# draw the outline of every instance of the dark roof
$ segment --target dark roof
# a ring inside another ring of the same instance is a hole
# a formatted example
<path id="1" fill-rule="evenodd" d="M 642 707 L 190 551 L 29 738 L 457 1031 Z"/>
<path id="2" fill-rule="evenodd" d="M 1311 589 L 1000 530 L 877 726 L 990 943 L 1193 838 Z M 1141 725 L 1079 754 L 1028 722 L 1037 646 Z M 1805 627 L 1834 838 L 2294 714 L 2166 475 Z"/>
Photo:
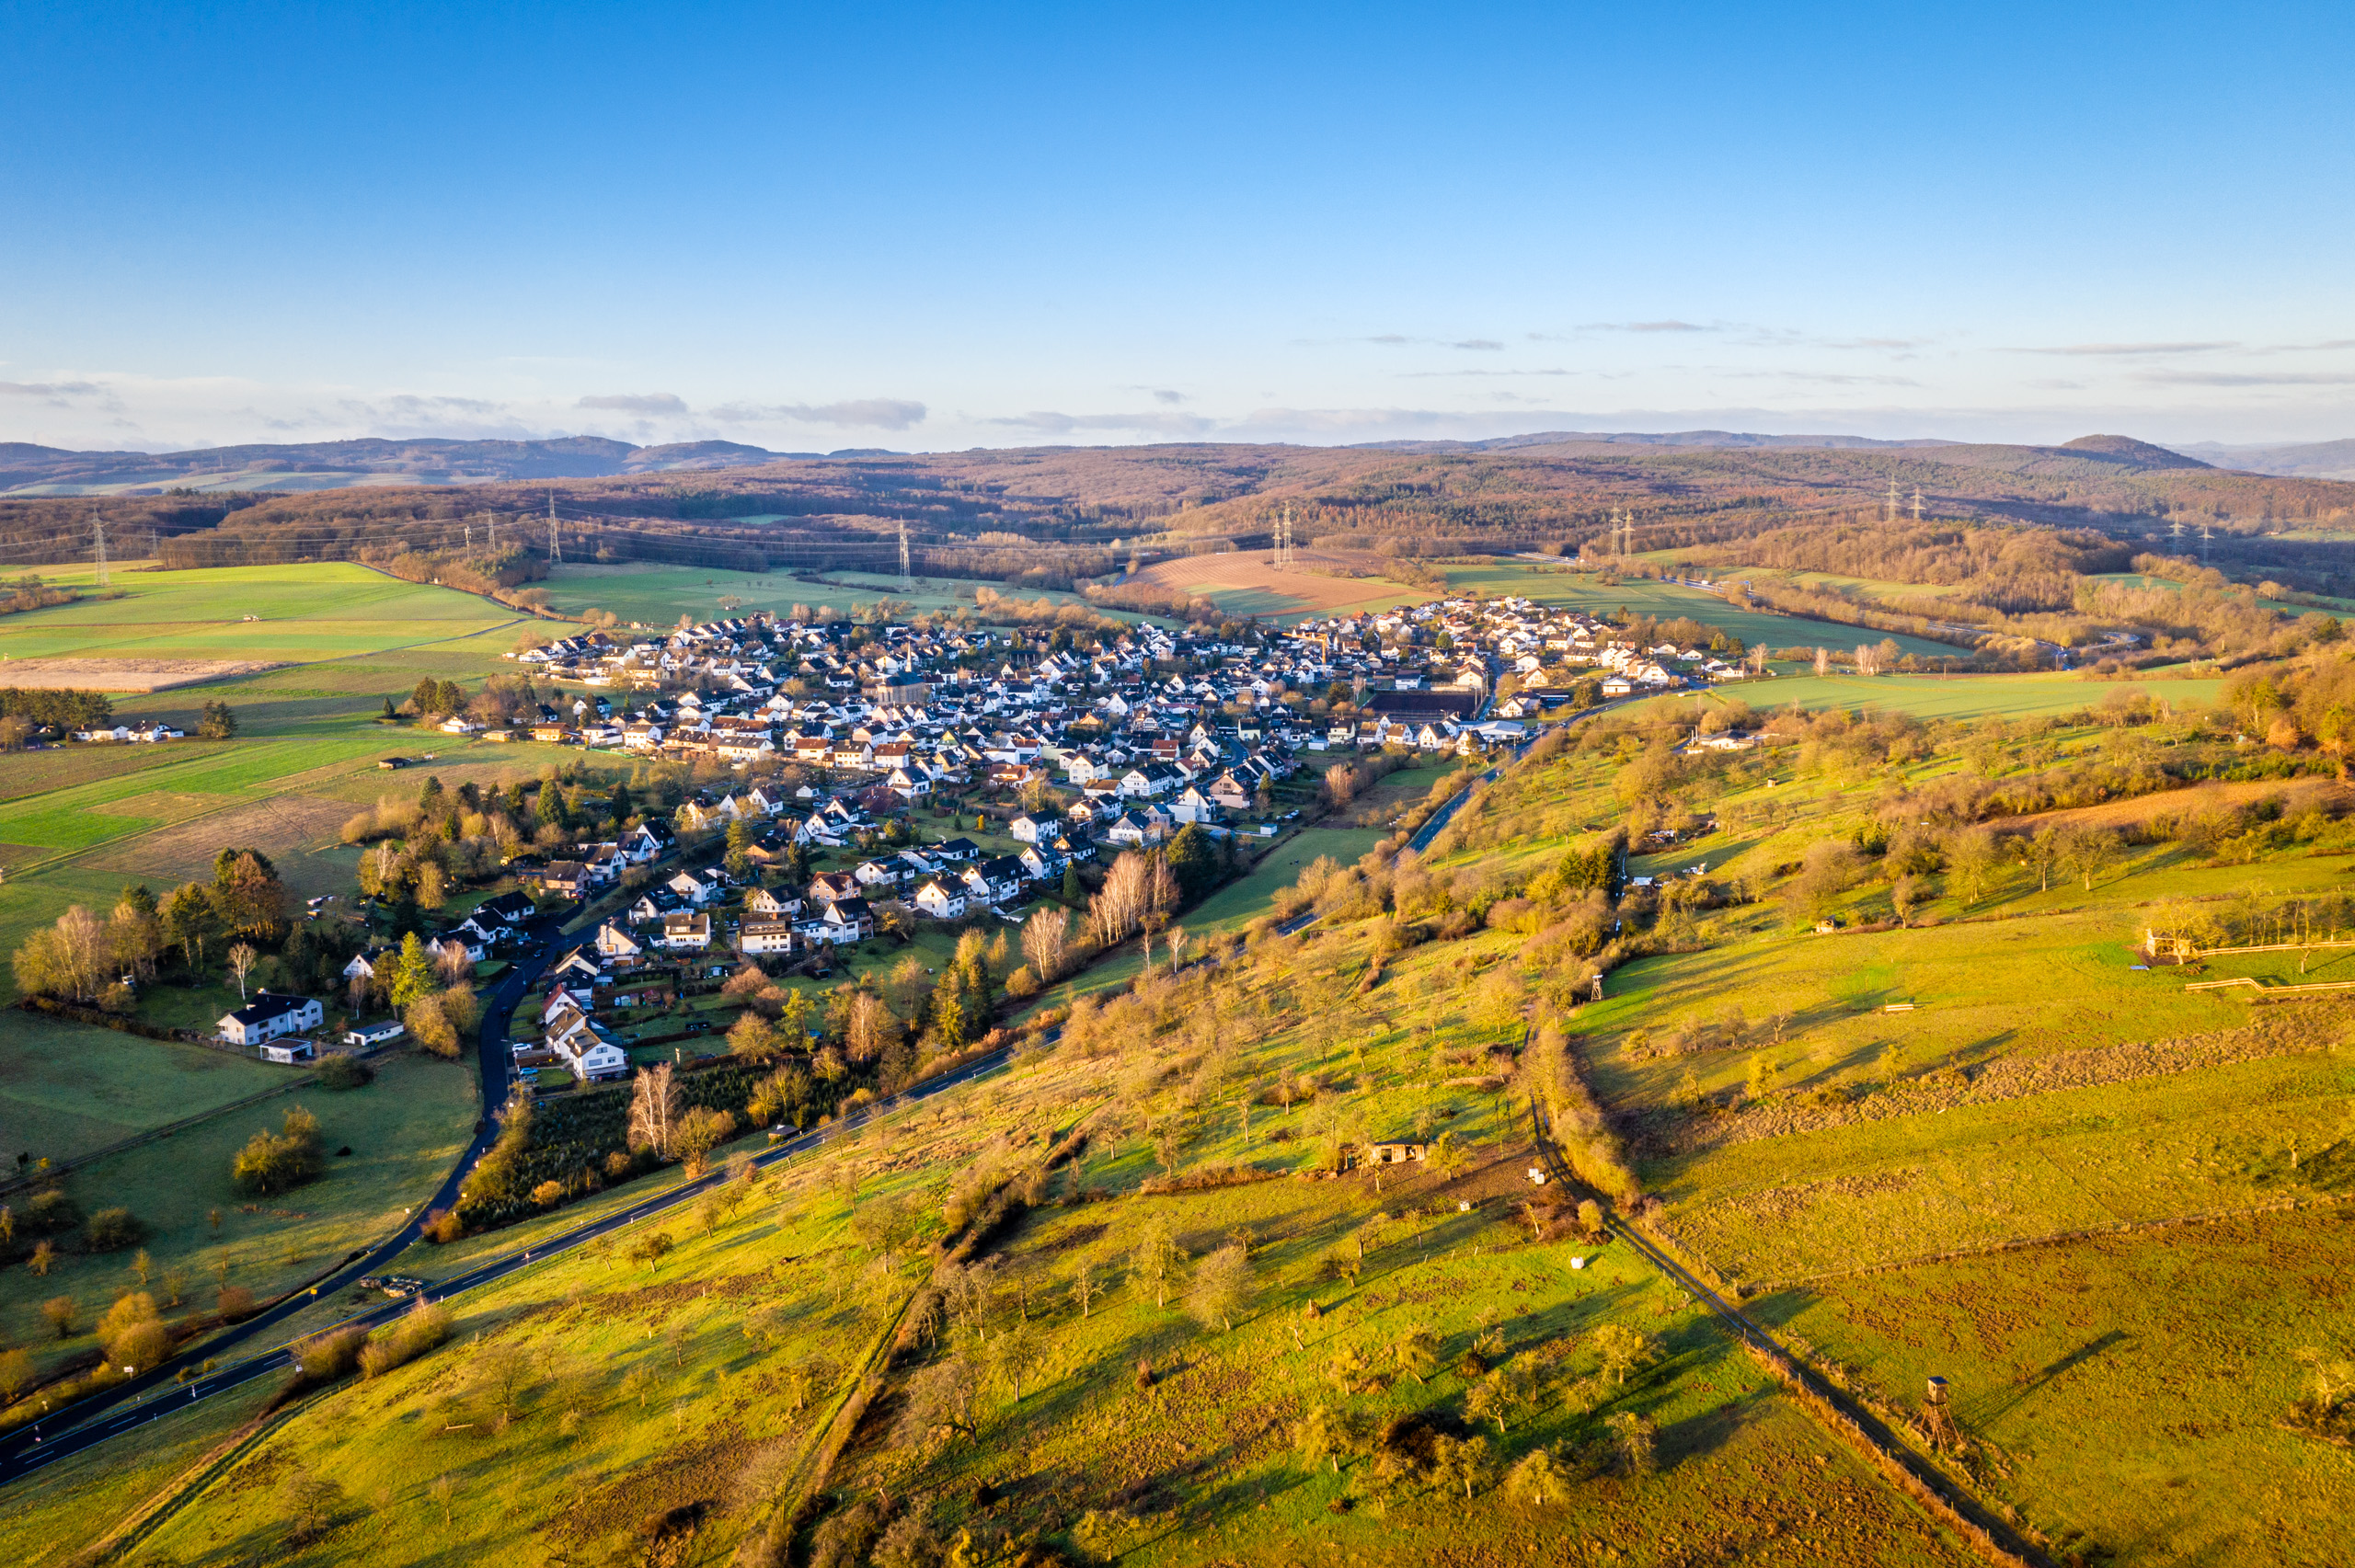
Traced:
<path id="1" fill-rule="evenodd" d="M 1476 692 L 1442 690 L 1433 691 L 1414 690 L 1368 694 L 1362 712 L 1395 718 L 1442 717 L 1467 718 L 1478 710 L 1482 698 Z"/>

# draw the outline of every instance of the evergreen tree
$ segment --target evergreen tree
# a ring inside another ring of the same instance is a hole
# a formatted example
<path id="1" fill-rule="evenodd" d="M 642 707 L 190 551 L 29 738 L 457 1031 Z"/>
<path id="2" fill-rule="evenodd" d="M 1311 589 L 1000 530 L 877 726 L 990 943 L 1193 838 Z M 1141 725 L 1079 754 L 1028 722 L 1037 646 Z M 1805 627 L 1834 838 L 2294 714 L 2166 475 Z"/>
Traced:
<path id="1" fill-rule="evenodd" d="M 434 979 L 431 963 L 417 933 L 413 929 L 404 938 L 394 964 L 387 991 L 395 1010 L 405 1010 L 410 1002 L 431 992 Z"/>

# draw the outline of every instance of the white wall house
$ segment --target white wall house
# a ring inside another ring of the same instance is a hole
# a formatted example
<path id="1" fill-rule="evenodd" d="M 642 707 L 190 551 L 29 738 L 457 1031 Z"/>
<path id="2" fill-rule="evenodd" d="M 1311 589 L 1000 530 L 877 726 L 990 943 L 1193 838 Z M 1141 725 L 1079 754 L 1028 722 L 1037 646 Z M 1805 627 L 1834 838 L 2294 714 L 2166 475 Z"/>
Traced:
<path id="1" fill-rule="evenodd" d="M 242 1046 L 258 1046 L 264 1041 L 319 1027 L 323 1020 L 322 1005 L 316 1000 L 261 991 L 247 1004 L 224 1016 L 217 1022 L 218 1038 Z"/>

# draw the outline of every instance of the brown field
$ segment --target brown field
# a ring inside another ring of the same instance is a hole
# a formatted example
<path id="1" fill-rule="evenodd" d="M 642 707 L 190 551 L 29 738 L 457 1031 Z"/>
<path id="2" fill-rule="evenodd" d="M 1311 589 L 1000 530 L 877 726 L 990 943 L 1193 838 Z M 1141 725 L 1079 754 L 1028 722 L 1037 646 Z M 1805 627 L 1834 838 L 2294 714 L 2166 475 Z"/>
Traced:
<path id="1" fill-rule="evenodd" d="M 1246 613 L 1304 613 L 1425 599 L 1428 593 L 1384 578 L 1324 576 L 1303 570 L 1279 570 L 1271 565 L 1271 552 L 1262 549 L 1178 558 L 1158 562 L 1123 580 L 1128 584 L 1144 584 L 1207 598 L 1223 608 Z M 1302 549 L 1293 552 L 1296 566 L 1328 570 L 1379 571 L 1381 557 L 1362 553 Z"/>
<path id="2" fill-rule="evenodd" d="M 81 864 L 90 868 L 178 881 L 210 877 L 214 855 L 224 845 L 254 845 L 270 854 L 291 890 L 302 896 L 349 890 L 351 874 L 349 863 L 318 860 L 316 852 L 336 846 L 340 827 L 355 809 L 350 803 L 292 794 L 247 804 L 142 835 L 132 841 L 84 856 Z"/>
<path id="3" fill-rule="evenodd" d="M 27 688 L 81 689 L 144 693 L 207 682 L 228 676 L 252 674 L 283 667 L 278 662 L 224 659 L 65 658 L 41 658 L 9 661 L 6 668 L 6 683 Z"/>
<path id="4" fill-rule="evenodd" d="M 2048 827 L 2079 824 L 2115 828 L 2142 823 L 2161 816 L 2176 818 L 2244 805 L 2270 796 L 2280 796 L 2287 812 L 2294 813 L 2314 806 L 2328 810 L 2344 810 L 2355 798 L 2355 792 L 2338 781 L 2317 778 L 2203 784 L 2188 791 L 2177 790 L 2003 819 L 1996 824 L 1999 833 L 2033 832 Z"/>

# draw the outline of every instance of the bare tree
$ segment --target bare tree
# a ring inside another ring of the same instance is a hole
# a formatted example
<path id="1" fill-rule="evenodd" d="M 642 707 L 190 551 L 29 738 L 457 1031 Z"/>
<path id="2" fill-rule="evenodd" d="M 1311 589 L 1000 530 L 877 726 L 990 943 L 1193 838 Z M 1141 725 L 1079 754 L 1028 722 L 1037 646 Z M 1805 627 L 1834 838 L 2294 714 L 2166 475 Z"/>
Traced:
<path id="1" fill-rule="evenodd" d="M 1021 945 L 1025 956 L 1041 985 L 1051 983 L 1062 976 L 1065 967 L 1072 913 L 1063 908 L 1041 904 L 1027 918 L 1022 928 Z"/>
<path id="2" fill-rule="evenodd" d="M 246 980 L 258 960 L 259 955 L 250 944 L 239 943 L 232 947 L 227 956 L 228 966 L 238 985 L 242 1001 L 246 995 Z"/>
<path id="3" fill-rule="evenodd" d="M 659 1157 L 668 1158 L 681 1112 L 681 1092 L 674 1081 L 672 1064 L 663 1063 L 637 1074 L 629 1115 L 627 1138 L 631 1146 L 651 1148 Z"/>
<path id="4" fill-rule="evenodd" d="M 1202 1261 L 1188 1291 L 1187 1310 L 1206 1327 L 1213 1323 L 1231 1333 L 1234 1317 L 1247 1308 L 1254 1290 L 1253 1272 L 1246 1251 L 1239 1242 L 1230 1242 Z"/>
<path id="5" fill-rule="evenodd" d="M 1146 1219 L 1138 1233 L 1130 1259 L 1132 1273 L 1154 1288 L 1157 1306 L 1166 1308 L 1167 1288 L 1178 1265 L 1181 1256 L 1166 1219 L 1156 1214 Z"/>
<path id="6" fill-rule="evenodd" d="M 1084 1322 L 1088 1318 L 1093 1301 L 1102 1294 L 1102 1286 L 1097 1276 L 1094 1264 L 1083 1258 L 1074 1271 L 1070 1288 L 1071 1300 L 1079 1308 Z"/>

